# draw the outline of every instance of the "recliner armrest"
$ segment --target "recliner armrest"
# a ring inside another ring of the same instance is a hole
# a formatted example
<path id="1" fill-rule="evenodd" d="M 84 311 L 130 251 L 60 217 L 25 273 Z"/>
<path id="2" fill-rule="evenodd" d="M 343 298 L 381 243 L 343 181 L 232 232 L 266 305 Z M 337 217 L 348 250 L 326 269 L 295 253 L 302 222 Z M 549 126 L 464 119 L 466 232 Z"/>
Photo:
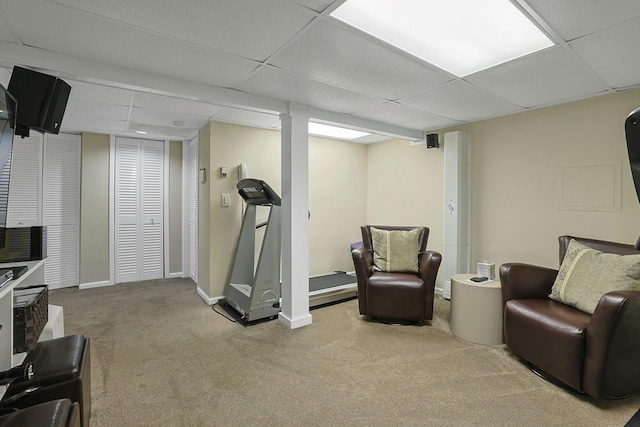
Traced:
<path id="1" fill-rule="evenodd" d="M 640 353 L 640 291 L 613 291 L 604 295 L 600 300 L 591 318 L 587 331 L 583 385 L 584 390 L 590 395 L 597 398 L 617 397 L 635 392 L 640 381 L 640 366 L 637 362 L 637 358 Z"/>
<path id="2" fill-rule="evenodd" d="M 366 313 L 366 280 L 372 275 L 373 257 L 373 252 L 371 249 L 363 248 L 357 248 L 352 251 L 352 255 L 357 279 L 359 309 L 361 314 Z"/>
<path id="3" fill-rule="evenodd" d="M 514 299 L 546 299 L 551 292 L 552 287 L 557 275 L 558 270 L 522 263 L 507 263 L 500 266 L 499 272 L 501 283 L 503 301 L 503 305 L 508 301 Z"/>
<path id="4" fill-rule="evenodd" d="M 433 284 L 435 287 L 435 282 L 436 278 L 442 258 L 441 254 L 435 251 L 425 251 L 419 253 L 419 275 L 425 284 Z"/>

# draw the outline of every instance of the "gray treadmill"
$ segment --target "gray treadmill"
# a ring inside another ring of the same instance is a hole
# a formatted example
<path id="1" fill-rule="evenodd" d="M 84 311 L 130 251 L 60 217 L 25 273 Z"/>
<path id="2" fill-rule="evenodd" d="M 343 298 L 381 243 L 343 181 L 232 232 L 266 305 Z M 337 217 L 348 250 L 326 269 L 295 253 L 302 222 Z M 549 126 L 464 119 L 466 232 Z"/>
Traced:
<path id="1" fill-rule="evenodd" d="M 238 192 L 247 204 L 233 260 L 229 282 L 225 285 L 223 305 L 231 306 L 245 323 L 251 323 L 263 319 L 273 318 L 280 312 L 281 278 L 281 198 L 266 182 L 256 179 L 243 179 L 237 183 Z M 309 304 L 311 308 L 318 306 L 353 298 L 356 296 L 356 277 L 342 272 L 336 272 L 309 279 Z M 266 226 L 266 228 L 257 264 L 255 264 L 255 230 Z M 256 209 L 258 205 L 270 208 L 268 221 L 256 225 Z"/>
<path id="2" fill-rule="evenodd" d="M 226 303 L 238 312 L 246 323 L 266 318 L 274 318 L 280 311 L 280 300 L 281 214 L 281 199 L 273 189 L 264 181 L 255 179 L 243 179 L 237 183 L 238 192 L 247 204 L 233 261 L 230 278 L 225 287 L 223 305 Z M 254 253 L 256 233 L 256 228 L 266 227 L 257 265 L 254 273 L 255 257 Z M 270 210 L 268 220 L 264 223 L 256 224 L 256 206 L 267 206 Z"/>

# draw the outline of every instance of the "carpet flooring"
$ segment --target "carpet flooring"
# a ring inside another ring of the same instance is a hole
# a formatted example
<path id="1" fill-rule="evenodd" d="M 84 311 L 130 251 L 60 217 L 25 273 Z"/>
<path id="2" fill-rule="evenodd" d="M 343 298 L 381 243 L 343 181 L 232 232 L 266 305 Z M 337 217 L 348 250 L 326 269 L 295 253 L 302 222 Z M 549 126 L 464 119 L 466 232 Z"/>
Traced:
<path id="1" fill-rule="evenodd" d="M 372 322 L 358 314 L 356 299 L 311 311 L 313 324 L 291 331 L 277 320 L 246 327 L 225 319 L 200 299 L 191 280 L 170 279 L 138 282 L 85 290 L 74 288 L 50 291 L 50 303 L 63 306 L 66 335 L 82 333 L 91 338 L 92 388 L 92 426 L 417 426 L 624 426 L 640 407 L 640 393 L 623 400 L 596 401 L 550 384 L 530 371 L 502 345 L 480 346 L 457 338 L 449 332 L 449 302 L 436 296 L 434 320 L 419 326 L 394 326 Z"/>

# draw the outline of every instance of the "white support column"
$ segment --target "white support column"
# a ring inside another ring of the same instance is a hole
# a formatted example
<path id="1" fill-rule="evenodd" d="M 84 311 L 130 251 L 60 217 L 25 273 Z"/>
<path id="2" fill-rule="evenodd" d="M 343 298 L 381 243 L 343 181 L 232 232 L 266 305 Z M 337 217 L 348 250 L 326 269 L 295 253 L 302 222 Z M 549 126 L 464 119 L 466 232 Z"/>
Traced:
<path id="1" fill-rule="evenodd" d="M 466 132 L 457 131 L 445 133 L 444 138 L 444 173 L 445 177 L 444 194 L 445 199 L 444 216 L 444 249 L 442 266 L 443 280 L 443 297 L 447 299 L 451 298 L 451 278 L 454 274 L 470 272 L 470 247 L 471 241 L 470 226 L 471 222 L 470 189 L 470 143 L 469 136 Z"/>
<path id="2" fill-rule="evenodd" d="M 309 286 L 308 223 L 308 132 L 309 108 L 303 105 L 288 103 L 288 112 L 281 115 L 281 182 L 282 204 L 282 286 L 281 290 L 282 304 L 279 320 L 292 329 L 312 324 L 312 317 L 309 312 Z"/>

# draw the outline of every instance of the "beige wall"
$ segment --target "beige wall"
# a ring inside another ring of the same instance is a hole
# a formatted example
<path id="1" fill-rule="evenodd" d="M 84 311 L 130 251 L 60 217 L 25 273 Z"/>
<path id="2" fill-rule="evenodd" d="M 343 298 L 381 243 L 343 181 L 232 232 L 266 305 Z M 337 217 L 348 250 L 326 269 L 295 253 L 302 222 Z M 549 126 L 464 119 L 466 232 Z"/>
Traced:
<path id="1" fill-rule="evenodd" d="M 367 182 L 367 223 L 385 225 L 428 226 L 430 231 L 427 249 L 443 252 L 444 171 L 443 167 L 444 153 L 442 147 L 438 149 L 429 149 L 424 145 L 411 145 L 407 140 L 393 140 L 368 146 L 367 161 L 368 165 Z M 441 287 L 442 279 L 438 278 L 437 287 Z"/>
<path id="2" fill-rule="evenodd" d="M 200 200 L 200 224 L 211 229 L 198 232 L 201 237 L 199 269 L 208 268 L 206 279 L 199 270 L 199 286 L 212 297 L 221 296 L 226 284 L 243 215 L 242 200 L 236 191 L 237 167 L 241 162 L 247 165 L 247 177 L 264 180 L 280 194 L 280 132 L 212 122 L 200 131 L 200 160 L 205 160 L 210 164 L 208 185 L 205 189 L 207 200 Z M 309 185 L 309 207 L 310 275 L 329 273 L 335 270 L 353 270 L 349 249 L 350 243 L 359 240 L 359 226 L 366 221 L 366 146 L 313 137 L 309 141 L 310 172 Z M 220 200 L 223 193 L 231 194 L 231 207 L 221 207 Z M 268 209 L 260 207 L 258 221 L 266 220 Z M 227 178 L 220 178 L 219 167 L 227 167 L 228 173 Z M 205 238 L 209 247 L 203 247 L 202 242 Z M 208 290 L 204 283 L 209 283 Z"/>
<path id="3" fill-rule="evenodd" d="M 110 139 L 109 135 L 90 133 L 83 133 L 81 143 L 81 193 L 80 234 L 80 284 L 89 284 L 99 282 L 108 282 L 109 277 L 109 155 Z"/>
<path id="4" fill-rule="evenodd" d="M 512 261 L 528 262 L 558 268 L 558 235 L 569 234 L 634 244 L 640 232 L 640 211 L 630 172 L 624 130 L 624 121 L 630 112 L 640 105 L 640 90 L 634 90 L 532 111 L 466 125 L 457 129 L 470 132 L 472 151 L 472 264 L 485 259 L 499 264 Z M 559 166 L 612 164 L 621 161 L 622 206 L 620 211 L 611 212 L 560 210 L 557 201 Z"/>

